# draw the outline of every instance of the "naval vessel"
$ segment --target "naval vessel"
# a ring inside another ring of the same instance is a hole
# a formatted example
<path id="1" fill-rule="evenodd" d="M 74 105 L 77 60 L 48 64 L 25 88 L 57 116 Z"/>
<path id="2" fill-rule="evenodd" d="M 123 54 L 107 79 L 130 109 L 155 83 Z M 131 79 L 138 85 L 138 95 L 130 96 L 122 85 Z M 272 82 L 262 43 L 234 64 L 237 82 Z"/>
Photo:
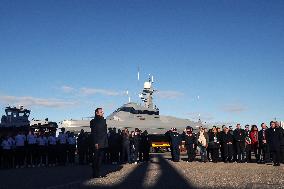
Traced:
<path id="1" fill-rule="evenodd" d="M 143 131 L 146 130 L 152 134 L 160 134 L 164 133 L 172 128 L 177 128 L 181 133 L 187 126 L 191 126 L 195 129 L 203 125 L 200 119 L 196 122 L 188 119 L 184 119 L 171 116 L 160 115 L 160 111 L 158 107 L 154 104 L 153 100 L 153 96 L 156 91 L 153 86 L 153 75 L 151 78 L 149 75 L 149 79 L 144 83 L 144 87 L 142 91 L 139 95 L 140 100 L 141 98 L 141 103 L 130 102 L 130 97 L 129 102 L 121 106 L 108 116 L 106 118 L 107 123 L 108 127 L 114 127 L 120 129 L 128 128 L 130 130 L 137 128 Z M 80 120 L 76 120 L 72 119 L 62 121 L 62 126 L 68 131 L 78 133 L 82 129 L 87 132 L 90 132 L 90 119 L 93 117 L 88 117 L 90 118 Z"/>

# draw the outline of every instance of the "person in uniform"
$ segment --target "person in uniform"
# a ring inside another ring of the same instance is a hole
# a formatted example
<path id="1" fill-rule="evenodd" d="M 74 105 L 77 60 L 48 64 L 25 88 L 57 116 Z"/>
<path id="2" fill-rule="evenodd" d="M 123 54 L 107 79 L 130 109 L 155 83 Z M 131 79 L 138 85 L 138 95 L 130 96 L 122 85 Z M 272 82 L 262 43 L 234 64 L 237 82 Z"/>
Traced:
<path id="1" fill-rule="evenodd" d="M 58 154 L 59 164 L 61 165 L 65 165 L 67 160 L 67 136 L 65 132 L 65 128 L 61 128 L 61 132 L 59 134 L 57 139 L 58 141 Z"/>
<path id="2" fill-rule="evenodd" d="M 27 163 L 28 167 L 35 167 L 36 163 L 36 154 L 37 138 L 33 131 L 29 131 L 29 134 L 27 136 L 27 148 L 26 146 L 27 152 Z"/>
<path id="3" fill-rule="evenodd" d="M 270 161 L 270 157 L 269 146 L 267 140 L 267 127 L 265 123 L 262 123 L 261 126 L 262 129 L 258 132 L 259 151 L 260 156 L 258 164 L 259 163 L 268 163 Z"/>
<path id="4" fill-rule="evenodd" d="M 91 133 L 92 137 L 92 141 L 94 145 L 94 155 L 92 167 L 93 169 L 93 178 L 98 178 L 102 176 L 100 172 L 101 164 L 104 156 L 104 152 L 107 147 L 108 147 L 107 130 L 107 126 L 106 121 L 104 118 L 104 113 L 102 108 L 97 108 L 95 111 L 95 118 L 90 121 Z"/>
<path id="5" fill-rule="evenodd" d="M 15 140 L 16 150 L 16 152 L 15 156 L 16 154 L 15 160 L 16 168 L 22 168 L 24 167 L 25 153 L 25 143 L 26 139 L 25 135 L 21 132 L 20 132 L 16 135 Z"/>
<path id="6" fill-rule="evenodd" d="M 237 159 L 236 159 L 238 163 L 243 163 L 245 159 L 245 132 L 242 128 L 241 130 L 241 126 L 242 125 L 238 124 L 237 123 L 236 128 L 233 133 L 235 143 Z"/>
<path id="7" fill-rule="evenodd" d="M 69 135 L 67 141 L 68 139 L 68 159 L 70 164 L 75 164 L 75 160 L 76 144 L 76 138 L 73 132 L 72 131 Z"/>
<path id="8" fill-rule="evenodd" d="M 57 146 L 56 139 L 56 135 L 55 137 L 56 133 L 55 132 L 51 132 L 49 136 L 48 137 L 48 162 L 49 166 L 55 166 L 56 164 L 57 151 L 56 148 L 57 147 L 56 144 Z"/>
<path id="9" fill-rule="evenodd" d="M 7 136 L 5 136 L 2 141 L 1 144 L 2 149 L 3 161 L 3 168 L 6 168 L 7 169 L 12 167 L 12 144 L 10 140 L 9 142 L 9 137 Z"/>
<path id="10" fill-rule="evenodd" d="M 187 125 L 185 132 L 184 132 L 182 137 L 183 139 L 184 142 L 185 140 L 185 145 L 187 152 L 188 157 L 187 161 L 190 162 L 194 161 L 195 157 L 195 152 L 196 138 L 193 133 L 193 131 L 192 127 L 188 126 Z"/>
<path id="11" fill-rule="evenodd" d="M 181 135 L 178 133 L 176 128 L 173 128 L 172 132 L 170 133 L 170 137 L 172 148 L 172 161 L 177 162 L 181 161 L 180 160 L 180 147 L 182 140 Z"/>
<path id="12" fill-rule="evenodd" d="M 270 151 L 272 154 L 272 155 L 274 166 L 280 166 L 281 156 L 280 152 L 281 136 L 282 138 L 281 133 L 279 128 L 277 128 L 275 122 L 271 121 L 270 123 L 270 127 L 267 131 L 267 138 L 269 146 Z"/>
<path id="13" fill-rule="evenodd" d="M 38 154 L 37 159 L 37 163 L 38 167 L 43 166 L 47 165 L 46 164 L 46 153 L 47 143 L 47 139 L 44 134 L 44 133 L 41 132 L 37 138 L 37 150 Z"/>

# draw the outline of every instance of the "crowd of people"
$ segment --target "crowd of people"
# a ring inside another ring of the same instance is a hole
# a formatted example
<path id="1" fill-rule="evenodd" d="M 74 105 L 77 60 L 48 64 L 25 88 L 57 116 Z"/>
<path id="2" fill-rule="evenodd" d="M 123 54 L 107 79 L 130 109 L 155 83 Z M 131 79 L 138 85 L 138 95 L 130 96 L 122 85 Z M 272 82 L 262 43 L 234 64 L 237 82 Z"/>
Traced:
<path id="1" fill-rule="evenodd" d="M 104 149 L 104 156 L 102 161 L 107 164 L 114 164 L 133 163 L 137 164 L 138 162 L 149 161 L 150 159 L 149 152 L 150 154 L 150 143 L 147 131 L 142 132 L 142 131 L 136 128 L 134 131 L 129 132 L 129 130 L 127 129 L 122 130 L 114 128 L 108 128 L 107 139 L 108 146 Z M 90 150 L 92 139 L 89 137 L 93 136 L 81 130 L 80 134 L 79 134 L 77 139 L 78 159 L 80 164 L 87 164 L 91 163 L 91 157 L 93 152 Z"/>
<path id="2" fill-rule="evenodd" d="M 73 164 L 77 163 L 80 164 L 92 164 L 93 157 L 92 134 L 83 131 L 82 129 L 78 136 L 71 132 L 67 132 L 63 129 L 56 138 L 56 132 L 39 132 L 35 133 L 32 131 L 26 134 L 23 132 L 19 132 L 13 135 L 7 135 L 0 138 L 0 168 L 5 169 L 13 168 L 36 167 L 40 167 Z M 116 128 L 109 128 L 107 136 L 108 144 L 107 149 L 106 147 L 103 162 L 109 164 L 134 163 L 145 161 L 149 161 L 150 144 L 147 131 L 143 132 L 136 128 L 135 131 L 129 132 L 128 129 L 120 130 L 116 130 Z"/>
<path id="3" fill-rule="evenodd" d="M 64 128 L 61 133 L 56 137 L 56 132 L 40 132 L 34 133 L 33 131 L 29 131 L 29 133 L 19 132 L 13 135 L 11 134 L 7 134 L 0 139 L 1 148 L 0 149 L 0 168 L 8 169 L 9 168 L 39 167 L 46 166 L 64 165 L 68 163 L 73 164 L 75 163 L 76 139 L 74 133 L 68 132 L 65 133 Z"/>
<path id="4" fill-rule="evenodd" d="M 171 143 L 171 152 L 173 161 L 180 161 L 180 146 L 184 140 L 189 162 L 196 160 L 196 150 L 200 151 L 201 161 L 205 162 L 211 161 L 215 163 L 222 161 L 226 163 L 230 162 L 247 163 L 255 162 L 258 163 L 269 163 L 273 162 L 275 166 L 280 166 L 280 163 L 284 163 L 284 129 L 280 126 L 278 122 L 271 121 L 269 129 L 265 123 L 261 124 L 260 129 L 255 125 L 250 126 L 246 124 L 245 129 L 242 129 L 240 124 L 237 124 L 235 129 L 233 130 L 232 126 L 228 127 L 224 125 L 220 128 L 215 126 L 209 130 L 206 128 L 200 127 L 199 132 L 194 134 L 192 127 L 187 127 L 182 134 L 178 133 L 176 128 L 173 128 L 166 133 Z M 251 157 L 253 153 L 254 158 Z"/>
<path id="5" fill-rule="evenodd" d="M 184 145 L 188 156 L 187 161 L 190 162 L 197 160 L 196 156 L 198 151 L 200 155 L 201 162 L 235 162 L 242 163 L 246 162 L 267 163 L 273 162 L 275 166 L 279 166 L 281 162 L 284 163 L 284 129 L 280 127 L 278 122 L 271 121 L 269 129 L 264 122 L 259 130 L 256 125 L 248 126 L 247 124 L 243 130 L 240 124 L 237 124 L 235 130 L 231 127 L 223 126 L 219 128 L 215 126 L 211 129 L 200 127 L 198 132 L 194 134 L 194 129 L 189 126 L 180 135 L 174 127 L 165 134 L 170 143 L 170 149 L 173 161 L 180 161 L 180 156 L 181 146 Z M 63 129 L 56 138 L 55 132 L 41 132 L 35 133 L 31 131 L 27 134 L 20 132 L 14 135 L 6 135 L 0 139 L 1 148 L 0 149 L 0 168 L 13 168 L 34 167 L 64 165 L 77 163 L 82 164 L 92 164 L 94 160 L 94 143 L 99 143 L 93 137 L 92 133 L 87 133 L 83 130 L 76 136 L 71 132 L 67 132 Z M 135 130 L 131 132 L 127 129 L 122 130 L 114 128 L 108 128 L 106 135 L 106 140 L 104 148 L 104 155 L 101 161 L 107 164 L 114 164 L 135 163 L 142 162 L 150 160 L 150 155 L 151 142 L 148 134 L 146 130 L 143 132 L 136 128 Z M 75 157 L 77 152 L 78 158 Z"/>

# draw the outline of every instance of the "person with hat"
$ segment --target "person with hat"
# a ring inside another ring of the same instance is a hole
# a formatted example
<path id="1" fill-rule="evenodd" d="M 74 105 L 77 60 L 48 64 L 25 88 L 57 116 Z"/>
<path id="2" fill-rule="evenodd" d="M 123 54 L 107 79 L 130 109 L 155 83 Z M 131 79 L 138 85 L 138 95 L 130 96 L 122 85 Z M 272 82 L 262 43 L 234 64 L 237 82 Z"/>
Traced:
<path id="1" fill-rule="evenodd" d="M 182 136 L 183 140 L 184 142 L 185 140 L 185 145 L 187 152 L 188 157 L 187 161 L 190 162 L 194 161 L 195 157 L 195 152 L 196 138 L 194 134 L 193 135 L 193 131 L 192 127 L 188 126 L 187 126 Z"/>
<path id="2" fill-rule="evenodd" d="M 182 140 L 180 139 L 182 139 L 180 134 L 178 133 L 176 128 L 173 128 L 172 132 L 170 134 L 170 139 L 172 147 L 172 160 L 175 162 L 179 162 L 180 160 L 180 147 Z"/>
<path id="3" fill-rule="evenodd" d="M 108 148 L 107 128 L 107 126 L 106 121 L 104 117 L 104 113 L 102 108 L 97 108 L 95 111 L 95 118 L 90 121 L 91 133 L 92 138 L 94 155 L 92 167 L 93 169 L 93 178 L 99 178 L 103 176 L 100 171 L 102 162 L 104 155 L 105 149 Z"/>

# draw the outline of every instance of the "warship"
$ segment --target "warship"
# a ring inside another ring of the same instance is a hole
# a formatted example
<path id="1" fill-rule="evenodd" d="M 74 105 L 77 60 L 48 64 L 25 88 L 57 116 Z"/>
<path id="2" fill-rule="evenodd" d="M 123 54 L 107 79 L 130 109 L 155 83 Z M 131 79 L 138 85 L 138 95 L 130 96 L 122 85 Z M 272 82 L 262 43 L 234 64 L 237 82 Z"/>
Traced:
<path id="1" fill-rule="evenodd" d="M 163 134 L 172 128 L 177 128 L 178 132 L 182 132 L 187 126 L 191 126 L 195 130 L 199 127 L 203 125 L 200 119 L 196 122 L 192 121 L 188 119 L 184 119 L 171 116 L 160 115 L 160 111 L 158 107 L 154 104 L 153 99 L 153 95 L 158 91 L 153 88 L 154 81 L 153 78 L 154 77 L 149 75 L 149 79 L 144 83 L 144 87 L 142 91 L 139 95 L 139 97 L 143 103 L 130 102 L 130 96 L 128 102 L 117 109 L 112 113 L 106 117 L 107 124 L 109 128 L 114 128 L 121 129 L 128 128 L 129 130 L 133 130 L 137 128 L 143 131 L 147 130 L 148 133 L 153 134 Z M 90 119 L 93 117 L 89 117 L 81 120 L 77 120 L 71 119 L 62 121 L 62 126 L 68 131 L 78 133 L 82 129 L 86 132 L 90 132 Z"/>

